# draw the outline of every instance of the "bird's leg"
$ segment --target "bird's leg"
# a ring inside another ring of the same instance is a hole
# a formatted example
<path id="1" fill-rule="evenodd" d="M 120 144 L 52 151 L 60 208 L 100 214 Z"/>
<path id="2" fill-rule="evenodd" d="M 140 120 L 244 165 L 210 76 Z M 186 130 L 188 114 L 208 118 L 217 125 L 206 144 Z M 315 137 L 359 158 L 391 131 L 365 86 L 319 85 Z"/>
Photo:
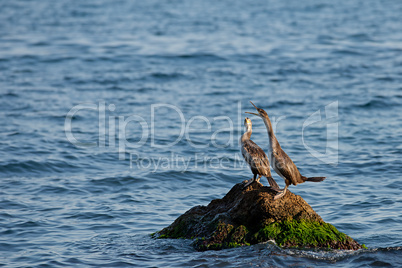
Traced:
<path id="1" fill-rule="evenodd" d="M 287 184 L 284 189 L 278 191 L 278 193 L 274 196 L 274 200 L 276 200 L 284 196 L 286 193 L 288 186 Z"/>
<path id="2" fill-rule="evenodd" d="M 260 184 L 262 186 L 263 186 L 262 183 L 260 183 L 260 178 L 261 180 L 262 175 L 259 175 L 258 179 L 256 180 L 258 184 Z"/>
<path id="3" fill-rule="evenodd" d="M 271 177 L 267 177 L 268 182 L 270 186 L 273 190 L 279 191 L 280 189 L 278 185 L 275 180 Z"/>
<path id="4" fill-rule="evenodd" d="M 246 188 L 256 180 L 257 174 L 254 174 L 254 177 L 244 185 L 243 189 L 245 189 Z"/>

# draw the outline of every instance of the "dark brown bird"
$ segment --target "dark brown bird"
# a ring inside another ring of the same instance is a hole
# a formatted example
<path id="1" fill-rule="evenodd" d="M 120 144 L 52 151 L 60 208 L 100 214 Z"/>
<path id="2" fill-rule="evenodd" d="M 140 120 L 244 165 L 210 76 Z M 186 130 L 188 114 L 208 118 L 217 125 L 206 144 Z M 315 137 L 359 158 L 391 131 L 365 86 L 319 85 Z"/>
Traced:
<path id="1" fill-rule="evenodd" d="M 244 185 L 244 188 L 248 186 L 255 181 L 259 183 L 261 176 L 265 176 L 267 178 L 268 182 L 272 188 L 278 191 L 280 190 L 279 187 L 272 177 L 271 175 L 268 157 L 266 155 L 264 151 L 256 144 L 250 139 L 252 132 L 252 124 L 250 119 L 246 117 L 244 123 L 246 128 L 246 132 L 242 136 L 240 141 L 241 143 L 241 151 L 244 158 L 250 167 L 253 174 L 253 178 Z M 256 179 L 258 174 L 260 176 Z"/>
<path id="2" fill-rule="evenodd" d="M 273 198 L 276 199 L 280 198 L 285 195 L 287 189 L 290 184 L 296 185 L 302 183 L 306 181 L 318 182 L 322 181 L 327 177 L 310 177 L 308 178 L 301 175 L 297 167 L 290 158 L 282 149 L 274 134 L 271 122 L 266 112 L 262 109 L 257 107 L 251 102 L 251 103 L 258 112 L 258 114 L 249 112 L 245 112 L 247 113 L 259 116 L 263 120 L 268 132 L 269 142 L 269 151 L 268 156 L 272 167 L 278 175 L 284 179 L 286 184 L 285 188 L 279 191 L 279 193 Z"/>

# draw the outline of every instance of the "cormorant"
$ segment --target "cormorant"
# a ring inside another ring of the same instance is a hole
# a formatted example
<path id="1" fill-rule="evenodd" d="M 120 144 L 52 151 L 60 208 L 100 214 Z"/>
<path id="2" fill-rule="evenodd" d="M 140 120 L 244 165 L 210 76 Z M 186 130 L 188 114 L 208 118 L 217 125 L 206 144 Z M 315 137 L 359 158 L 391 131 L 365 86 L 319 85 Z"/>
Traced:
<path id="1" fill-rule="evenodd" d="M 278 199 L 285 195 L 287 189 L 290 184 L 296 185 L 302 183 L 306 181 L 318 182 L 322 181 L 327 177 L 312 177 L 308 178 L 301 175 L 297 167 L 290 158 L 282 149 L 274 134 L 271 122 L 266 112 L 262 109 L 257 107 L 250 101 L 251 103 L 258 112 L 258 114 L 249 112 L 245 112 L 247 113 L 259 116 L 263 120 L 268 132 L 269 142 L 269 152 L 268 156 L 272 167 L 278 175 L 284 179 L 286 184 L 285 188 L 280 190 L 278 194 L 273 199 Z"/>
<path id="2" fill-rule="evenodd" d="M 241 143 L 241 152 L 245 160 L 248 164 L 254 176 L 251 180 L 244 185 L 244 189 L 245 188 L 255 181 L 259 182 L 261 176 L 265 176 L 269 183 L 272 188 L 278 191 L 280 190 L 278 184 L 274 180 L 271 175 L 268 157 L 266 155 L 264 151 L 256 144 L 250 139 L 252 132 L 252 124 L 250 119 L 246 117 L 244 123 L 246 128 L 246 132 L 242 136 L 240 141 Z M 258 179 L 255 178 L 259 175 Z"/>

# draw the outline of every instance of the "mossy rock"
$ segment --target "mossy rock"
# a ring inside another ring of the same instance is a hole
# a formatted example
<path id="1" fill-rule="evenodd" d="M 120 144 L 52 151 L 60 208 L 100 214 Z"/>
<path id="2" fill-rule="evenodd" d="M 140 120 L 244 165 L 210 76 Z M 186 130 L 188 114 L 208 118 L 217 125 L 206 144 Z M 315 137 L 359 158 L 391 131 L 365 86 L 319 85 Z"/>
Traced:
<path id="1" fill-rule="evenodd" d="M 285 248 L 293 247 L 304 248 L 345 249 L 355 250 L 362 248 L 360 244 L 345 234 L 338 231 L 333 225 L 324 222 L 320 216 L 300 197 L 288 191 L 286 195 L 277 201 L 273 199 L 275 192 L 268 187 L 264 187 L 258 183 L 254 183 L 243 190 L 243 184 L 239 183 L 228 192 L 224 198 L 214 200 L 207 206 L 198 206 L 191 209 L 175 220 L 171 225 L 156 233 L 155 236 L 159 238 L 197 238 L 192 245 L 198 250 L 216 250 L 254 244 L 274 240 L 278 246 Z"/>
<path id="2" fill-rule="evenodd" d="M 278 245 L 282 247 L 315 248 L 355 249 L 356 244 L 354 242 L 350 237 L 339 231 L 332 225 L 328 223 L 305 220 L 294 220 L 290 221 L 286 220 L 287 221 L 272 223 L 261 228 L 258 232 L 254 234 L 255 241 L 259 242 L 263 242 L 271 239 L 275 240 Z"/>

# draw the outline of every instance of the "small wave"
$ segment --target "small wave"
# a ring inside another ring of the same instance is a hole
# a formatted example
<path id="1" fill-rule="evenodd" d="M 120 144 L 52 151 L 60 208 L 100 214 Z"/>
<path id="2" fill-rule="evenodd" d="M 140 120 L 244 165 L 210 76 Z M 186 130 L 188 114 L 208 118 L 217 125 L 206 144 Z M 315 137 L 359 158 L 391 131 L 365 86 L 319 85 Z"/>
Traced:
<path id="1" fill-rule="evenodd" d="M 317 38 L 318 43 L 323 44 L 328 44 L 332 45 L 336 40 L 333 36 L 327 35 L 318 35 Z"/>
<path id="2" fill-rule="evenodd" d="M 392 251 L 402 251 L 402 246 L 397 246 L 393 247 L 389 247 L 381 248 L 372 249 L 369 251 L 381 251 L 385 252 Z"/>
<path id="3" fill-rule="evenodd" d="M 271 108 L 282 108 L 288 106 L 301 106 L 305 104 L 305 102 L 303 101 L 298 101 L 284 100 L 280 100 L 268 106 Z"/>
<path id="4" fill-rule="evenodd" d="M 34 41 L 36 42 L 31 42 L 30 45 L 32 46 L 36 46 L 40 47 L 45 46 L 50 46 L 51 44 L 50 42 L 44 41 Z"/>
<path id="5" fill-rule="evenodd" d="M 92 179 L 88 182 L 91 184 L 93 184 L 97 186 L 125 186 L 138 183 L 144 180 L 130 176 L 125 176 L 123 177 L 109 177 L 98 179 Z"/>
<path id="6" fill-rule="evenodd" d="M 373 258 L 373 254 L 378 252 L 386 255 L 391 258 L 393 257 L 389 254 L 400 254 L 402 247 L 373 248 L 364 249 L 356 250 L 313 250 L 291 249 L 282 249 L 275 246 L 278 251 L 283 253 L 287 255 L 325 261 L 338 262 L 342 261 L 346 259 L 350 260 L 353 262 L 355 261 L 360 263 L 363 261 L 367 261 L 370 263 L 377 263 L 381 262 L 382 257 Z M 396 263 L 391 260 L 390 259 L 391 263 Z"/>
<path id="7" fill-rule="evenodd" d="M 28 228 L 39 227 L 43 225 L 40 222 L 28 220 L 29 221 L 26 221 L 19 223 L 14 224 L 14 228 L 18 229 L 19 228 Z"/>
<path id="8" fill-rule="evenodd" d="M 16 93 L 12 92 L 6 92 L 8 93 L 1 94 L 0 97 L 1 98 L 7 97 L 5 98 L 10 97 L 18 97 L 20 96 Z"/>
<path id="9" fill-rule="evenodd" d="M 43 186 L 38 190 L 37 194 L 65 194 L 69 192 L 69 189 L 68 189 L 64 187 L 59 186 L 46 185 L 44 186 Z"/>
<path id="10" fill-rule="evenodd" d="M 241 75 L 241 74 L 233 72 L 234 71 L 226 70 L 221 70 L 217 69 L 219 70 L 208 70 L 207 72 L 212 74 L 218 77 L 223 77 L 227 76 L 234 77 L 240 77 Z"/>
<path id="11" fill-rule="evenodd" d="M 212 92 L 207 93 L 204 95 L 209 96 L 225 96 L 233 93 L 229 91 L 214 91 Z M 216 104 L 222 106 L 222 104 L 220 103 Z"/>
<path id="12" fill-rule="evenodd" d="M 114 219 L 114 216 L 112 216 L 108 214 L 103 213 L 85 212 L 81 212 L 76 214 L 68 216 L 67 219 L 71 219 L 90 220 L 109 220 Z"/>
<path id="13" fill-rule="evenodd" d="M 386 76 L 379 76 L 381 77 L 377 77 L 376 80 L 386 82 L 392 82 L 396 80 L 392 77 Z"/>
<path id="14" fill-rule="evenodd" d="M 22 210 L 27 209 L 30 207 L 26 205 L 15 201 L 7 200 L 2 200 L 0 203 L 0 209 L 8 209 L 17 210 L 21 209 Z M 7 216 L 11 218 L 14 218 L 14 216 L 9 214 L 5 215 L 6 214 L 4 211 L 1 215 L 3 220 L 4 219 L 8 217 L 4 217 L 2 216 Z"/>
<path id="15" fill-rule="evenodd" d="M 150 77 L 158 79 L 173 79 L 182 77 L 182 74 L 178 73 L 165 73 L 155 72 L 157 73 L 153 73 L 149 75 Z"/>
<path id="16" fill-rule="evenodd" d="M 141 87 L 133 90 L 136 92 L 139 93 L 147 93 L 152 92 L 157 90 L 157 88 L 155 87 L 151 87 L 152 86 L 148 87 Z M 139 103 L 134 103 L 137 104 Z"/>
<path id="17" fill-rule="evenodd" d="M 67 56 L 63 57 L 53 57 L 52 59 L 52 57 L 41 59 L 41 62 L 46 63 L 59 63 L 67 61 L 75 60 L 77 58 L 70 56 Z"/>
<path id="18" fill-rule="evenodd" d="M 180 58 L 188 58 L 199 59 L 216 60 L 224 60 L 224 58 L 220 56 L 214 55 L 216 54 L 200 53 L 195 53 L 193 54 L 184 54 L 177 56 Z"/>
<path id="19" fill-rule="evenodd" d="M 64 114 L 59 114 L 51 116 L 52 118 L 58 120 L 59 122 L 59 119 L 71 119 L 75 121 L 83 121 L 87 119 L 86 117 L 77 113 L 76 112 L 73 116 Z M 84 133 L 80 131 L 81 132 L 76 131 L 75 133 Z"/>
<path id="20" fill-rule="evenodd" d="M 224 57 L 218 56 L 214 54 L 204 53 L 192 53 L 194 54 L 190 54 L 170 55 L 156 55 L 150 56 L 148 57 L 156 58 L 175 59 L 187 59 L 192 60 L 209 61 L 207 62 L 214 61 L 222 61 L 226 60 Z"/>
<path id="21" fill-rule="evenodd" d="M 356 107 L 361 108 L 369 109 L 376 108 L 382 108 L 386 109 L 390 107 L 390 106 L 394 106 L 397 105 L 393 102 L 389 100 L 381 99 L 374 99 L 365 103 L 356 105 Z"/>
<path id="22" fill-rule="evenodd" d="M 365 33 L 358 33 L 356 34 L 352 34 L 347 37 L 347 39 L 349 39 L 361 42 L 362 41 L 373 41 L 373 40 L 370 36 Z"/>
<path id="23" fill-rule="evenodd" d="M 7 136 L 14 136 L 22 134 L 21 132 L 15 131 L 11 131 L 13 132 L 8 132 L 2 133 L 0 134 Z"/>
<path id="24" fill-rule="evenodd" d="M 324 9 L 331 8 L 332 6 L 328 4 L 322 3 L 318 3 L 320 4 L 315 4 L 306 6 L 304 10 L 310 12 L 318 11 L 322 11 Z"/>
<path id="25" fill-rule="evenodd" d="M 308 258 L 320 260 L 335 261 L 336 261 L 355 255 L 359 254 L 365 250 L 359 250 L 355 251 L 351 250 L 312 250 L 290 249 L 282 249 L 279 251 L 286 254 L 287 255 Z"/>
<path id="26" fill-rule="evenodd" d="M 78 170 L 78 167 L 69 163 L 65 161 L 57 160 L 58 161 L 52 160 L 46 162 L 42 162 L 31 160 L 25 161 L 14 161 L 4 164 L 0 164 L 0 173 L 6 173 L 4 174 L 12 173 L 10 174 L 19 173 L 38 173 L 40 174 L 44 172 L 52 172 L 63 173 L 67 169 L 74 170 L 74 169 Z"/>
<path id="27" fill-rule="evenodd" d="M 10 252 L 17 251 L 18 246 L 17 248 L 14 243 L 9 243 L 1 242 L 0 245 L 0 251 L 4 252 L 8 252 L 8 251 Z M 0 263 L 1 268 L 4 265 Z"/>
<path id="28" fill-rule="evenodd" d="M 165 73 L 167 72 L 152 72 L 140 78 L 142 80 L 163 81 L 181 79 L 187 79 L 191 78 L 189 74 L 187 74 L 179 72 Z"/>
<path id="29" fill-rule="evenodd" d="M 302 101 L 296 101 L 280 100 L 282 101 L 278 101 L 276 104 L 281 107 L 284 106 L 288 105 L 289 106 L 296 106 L 303 105 L 306 103 Z"/>
<path id="30" fill-rule="evenodd" d="M 350 49 L 337 49 L 331 52 L 334 54 L 337 54 L 349 56 L 363 56 L 366 54 L 361 52 L 360 52 L 356 50 Z"/>
<path id="31" fill-rule="evenodd" d="M 36 55 L 32 55 L 26 54 L 28 55 L 19 55 L 14 58 L 21 60 L 25 60 L 29 61 L 36 62 L 40 59 L 40 57 Z"/>

